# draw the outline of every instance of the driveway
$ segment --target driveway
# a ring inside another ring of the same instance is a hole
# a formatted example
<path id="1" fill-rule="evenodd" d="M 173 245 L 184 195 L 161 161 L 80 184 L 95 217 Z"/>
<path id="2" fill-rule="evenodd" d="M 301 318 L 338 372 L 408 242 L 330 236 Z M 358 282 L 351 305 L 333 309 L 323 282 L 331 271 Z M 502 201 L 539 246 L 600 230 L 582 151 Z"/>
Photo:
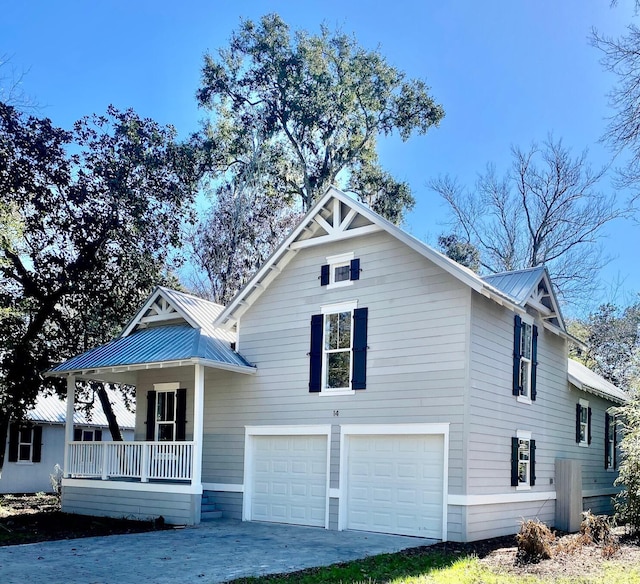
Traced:
<path id="1" fill-rule="evenodd" d="M 434 543 L 426 539 L 349 531 L 338 532 L 314 528 L 221 519 L 188 528 L 139 534 L 119 535 L 0 547 L 0 584 L 112 584 L 217 583 L 244 576 L 290 572 L 310 567 L 321 566 Z"/>

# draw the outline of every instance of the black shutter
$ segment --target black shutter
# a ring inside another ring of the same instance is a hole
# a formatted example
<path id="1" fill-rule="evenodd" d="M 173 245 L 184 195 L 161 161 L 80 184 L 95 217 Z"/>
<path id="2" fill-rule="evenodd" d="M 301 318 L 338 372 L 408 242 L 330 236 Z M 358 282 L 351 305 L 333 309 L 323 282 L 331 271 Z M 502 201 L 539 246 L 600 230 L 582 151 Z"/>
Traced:
<path id="1" fill-rule="evenodd" d="M 521 337 L 521 331 L 522 327 L 521 322 L 521 318 L 519 315 L 515 315 L 514 320 L 514 338 L 513 361 L 513 384 L 512 391 L 514 396 L 520 395 L 522 388 L 520 382 L 520 365 L 521 355 L 520 351 Z"/>
<path id="2" fill-rule="evenodd" d="M 74 434 L 73 441 L 76 442 L 82 441 L 82 430 L 77 428 L 75 429 L 74 430 Z"/>
<path id="3" fill-rule="evenodd" d="M 581 415 L 581 411 L 582 407 L 579 403 L 577 404 L 576 405 L 576 443 L 580 443 L 581 441 L 581 431 L 580 433 L 581 427 L 580 423 Z"/>
<path id="4" fill-rule="evenodd" d="M 538 328 L 534 325 L 532 328 L 532 344 L 531 367 L 531 399 L 532 401 L 536 400 L 537 392 L 536 388 L 537 368 L 537 346 Z"/>
<path id="5" fill-rule="evenodd" d="M 19 433 L 19 429 L 16 423 L 11 424 L 9 434 L 9 462 L 18 462 Z"/>
<path id="6" fill-rule="evenodd" d="M 592 433 L 591 429 L 592 421 L 592 408 L 588 406 L 588 411 L 587 432 L 587 441 L 589 445 L 591 444 L 592 440 Z"/>
<path id="7" fill-rule="evenodd" d="M 529 443 L 530 450 L 529 454 L 530 462 L 530 486 L 535 486 L 536 478 L 535 468 L 535 464 L 536 440 L 530 440 Z"/>
<path id="8" fill-rule="evenodd" d="M 311 319 L 310 359 L 310 369 L 309 392 L 321 392 L 322 362 L 323 353 L 322 349 L 323 329 L 323 314 L 313 315 Z"/>
<path id="9" fill-rule="evenodd" d="M 325 286 L 329 284 L 330 276 L 330 266 L 327 264 L 321 266 L 321 274 L 320 276 L 321 286 Z"/>
<path id="10" fill-rule="evenodd" d="M 605 418 L 604 441 L 604 468 L 607 469 L 611 466 L 611 462 L 609 454 L 610 440 L 609 441 L 610 421 L 610 416 L 608 412 L 605 412 Z"/>
<path id="11" fill-rule="evenodd" d="M 519 441 L 517 437 L 512 437 L 511 442 L 511 486 L 517 487 L 519 483 L 518 476 L 518 449 Z"/>
<path id="12" fill-rule="evenodd" d="M 146 430 L 146 441 L 153 441 L 155 437 L 156 398 L 156 391 L 151 390 L 147 392 L 147 401 Z"/>
<path id="13" fill-rule="evenodd" d="M 96 429 L 94 435 L 94 440 L 98 442 L 101 441 L 102 441 L 102 430 L 100 429 Z"/>
<path id="14" fill-rule="evenodd" d="M 350 280 L 354 281 L 355 280 L 359 280 L 360 272 L 360 258 L 356 258 L 351 260 L 350 265 Z"/>
<path id="15" fill-rule="evenodd" d="M 366 389 L 366 365 L 367 343 L 368 313 L 368 307 L 354 309 L 353 359 L 353 370 L 352 389 L 357 390 Z"/>
<path id="16" fill-rule="evenodd" d="M 186 441 L 186 393 L 187 391 L 184 387 L 176 390 L 176 441 Z"/>
<path id="17" fill-rule="evenodd" d="M 32 462 L 36 463 L 41 462 L 42 444 L 42 426 L 34 426 L 32 434 L 33 439 L 32 452 Z"/>

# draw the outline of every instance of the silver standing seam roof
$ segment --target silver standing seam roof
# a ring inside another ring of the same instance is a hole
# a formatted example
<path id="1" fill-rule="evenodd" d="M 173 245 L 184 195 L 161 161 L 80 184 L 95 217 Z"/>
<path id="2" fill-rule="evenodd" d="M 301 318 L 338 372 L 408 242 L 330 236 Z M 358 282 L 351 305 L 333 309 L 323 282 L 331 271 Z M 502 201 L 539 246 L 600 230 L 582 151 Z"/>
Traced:
<path id="1" fill-rule="evenodd" d="M 509 296 L 519 305 L 523 305 L 529 298 L 534 289 L 538 284 L 545 270 L 544 266 L 539 266 L 520 270 L 482 276 L 482 279 Z"/>
<path id="2" fill-rule="evenodd" d="M 218 364 L 222 367 L 246 369 L 254 369 L 251 364 L 231 347 L 236 338 L 234 332 L 213 327 L 213 322 L 223 309 L 222 306 L 194 296 L 162 287 L 158 287 L 150 294 L 150 299 L 159 294 L 165 298 L 183 318 L 178 324 L 161 324 L 147 328 L 138 328 L 133 326 L 143 315 L 143 310 L 139 311 L 126 327 L 118 338 L 70 359 L 50 370 L 49 374 L 56 374 L 122 366 L 127 366 L 198 359 L 207 361 L 212 367 Z"/>
<path id="3" fill-rule="evenodd" d="M 27 414 L 27 418 L 35 423 L 64 424 L 66 417 L 66 398 L 61 399 L 56 395 L 47 395 L 40 393 L 37 398 L 36 404 Z M 108 398 L 111 403 L 120 427 L 124 429 L 133 429 L 135 425 L 135 414 L 127 409 L 121 395 L 117 390 L 106 388 Z M 108 423 L 99 400 L 96 396 L 90 416 L 86 411 L 74 411 L 74 425 L 87 426 L 108 427 Z"/>

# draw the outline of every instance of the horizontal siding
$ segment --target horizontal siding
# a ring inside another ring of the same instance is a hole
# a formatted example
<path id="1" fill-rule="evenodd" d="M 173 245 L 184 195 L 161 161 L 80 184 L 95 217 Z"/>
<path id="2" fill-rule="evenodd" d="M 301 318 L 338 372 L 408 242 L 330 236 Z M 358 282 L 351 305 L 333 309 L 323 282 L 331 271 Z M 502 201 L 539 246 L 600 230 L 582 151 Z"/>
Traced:
<path id="1" fill-rule="evenodd" d="M 83 515 L 100 516 L 144 520 L 156 519 L 161 516 L 170 524 L 192 524 L 199 521 L 200 505 L 200 495 L 121 490 L 86 487 L 64 487 L 62 501 L 62 511 L 68 513 L 75 513 Z"/>
<path id="2" fill-rule="evenodd" d="M 519 531 L 523 520 L 534 519 L 540 520 L 548 525 L 553 526 L 555 519 L 555 500 L 501 504 L 479 505 L 467 507 L 467 541 L 475 541 L 488 538 L 514 534 Z"/>
<path id="3" fill-rule="evenodd" d="M 583 502 L 583 511 L 589 511 L 595 515 L 613 515 L 614 511 L 613 504 L 613 498 L 610 496 L 598 496 L 596 497 L 584 497 Z"/>
<path id="4" fill-rule="evenodd" d="M 330 487 L 340 488 L 340 425 L 347 424 L 450 423 L 449 482 L 450 492 L 463 493 L 463 404 L 468 362 L 466 334 L 469 324 L 469 289 L 421 256 L 384 232 L 318 248 L 302 249 L 244 315 L 240 324 L 239 351 L 258 368 L 255 376 L 245 376 L 217 370 L 206 369 L 205 414 L 205 432 L 203 448 L 203 482 L 241 484 L 244 480 L 244 435 L 246 425 L 289 425 L 324 424 L 332 426 L 330 458 Z M 311 315 L 319 313 L 322 306 L 356 299 L 359 307 L 368 307 L 367 389 L 345 396 L 320 396 L 308 392 L 310 323 Z M 350 286 L 328 290 L 320 286 L 318 276 L 327 256 L 349 251 L 361 260 L 361 279 Z M 330 525 L 337 527 L 337 500 L 331 500 Z"/>

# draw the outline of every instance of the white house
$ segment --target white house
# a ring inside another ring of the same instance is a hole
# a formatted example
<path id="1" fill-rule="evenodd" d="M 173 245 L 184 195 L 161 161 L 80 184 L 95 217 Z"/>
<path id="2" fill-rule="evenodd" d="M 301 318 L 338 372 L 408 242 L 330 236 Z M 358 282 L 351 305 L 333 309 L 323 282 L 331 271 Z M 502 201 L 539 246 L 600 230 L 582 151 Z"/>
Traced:
<path id="1" fill-rule="evenodd" d="M 4 466 L 0 475 L 0 494 L 47 492 L 52 492 L 51 476 L 56 465 L 62 466 L 64 461 L 65 437 L 66 399 L 61 399 L 55 395 L 40 394 L 33 409 L 28 412 L 26 424 L 20 425 L 12 423 L 9 428 L 9 438 L 6 445 Z M 93 443 L 111 439 L 107 421 L 98 399 L 90 414 L 77 403 L 72 425 L 75 441 Z M 126 408 L 120 394 L 115 390 L 107 389 L 107 393 L 125 440 L 132 440 L 136 416 Z"/>
<path id="2" fill-rule="evenodd" d="M 78 378 L 130 383 L 137 387 L 135 442 L 126 445 L 105 443 L 91 470 L 73 462 L 87 456 L 87 445 L 75 441 L 69 427 L 62 509 L 73 512 L 148 517 L 162 515 L 171 523 L 199 523 L 203 501 L 213 501 L 227 517 L 315 526 L 341 530 L 360 530 L 467 541 L 516 532 L 522 518 L 537 517 L 553 525 L 566 480 L 556 473 L 556 461 L 570 460 L 578 467 L 577 503 L 597 511 L 609 510 L 616 470 L 616 427 L 610 408 L 625 401 L 625 393 L 568 358 L 569 336 L 547 272 L 543 267 L 482 278 L 420 242 L 337 189 L 330 189 L 226 308 L 166 288 L 157 288 L 117 339 L 57 366 L 50 374 L 67 377 L 71 404 Z"/>

